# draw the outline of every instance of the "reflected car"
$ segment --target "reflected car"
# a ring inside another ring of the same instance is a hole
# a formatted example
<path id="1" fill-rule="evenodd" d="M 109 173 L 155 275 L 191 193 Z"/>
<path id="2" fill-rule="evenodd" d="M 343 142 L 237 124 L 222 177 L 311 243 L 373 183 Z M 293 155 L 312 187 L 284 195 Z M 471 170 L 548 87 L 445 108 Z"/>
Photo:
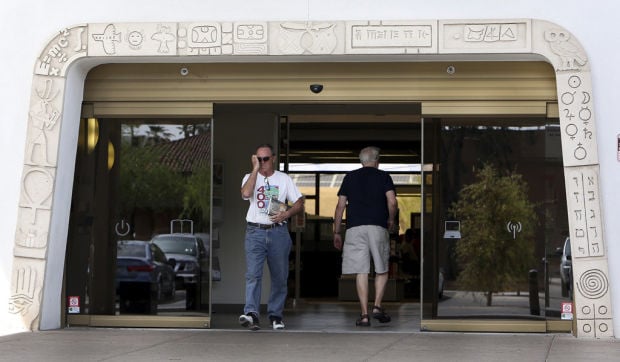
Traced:
<path id="1" fill-rule="evenodd" d="M 161 249 L 157 246 L 147 241 L 131 240 L 122 240 L 117 243 L 116 282 L 117 292 L 123 283 L 125 288 L 132 288 L 136 290 L 144 290 L 151 293 L 157 300 L 161 300 L 164 296 L 171 297 L 175 296 L 176 285 L 174 268 L 170 263 Z"/>
<path id="2" fill-rule="evenodd" d="M 152 239 L 152 243 L 158 246 L 164 253 L 167 259 L 175 264 L 175 269 L 177 284 L 178 287 L 185 288 L 187 284 L 200 284 L 201 278 L 201 273 L 208 270 L 208 254 L 203 241 L 197 236 L 193 234 L 178 233 L 172 234 L 161 234 L 156 236 Z"/>
<path id="3" fill-rule="evenodd" d="M 561 289 L 563 297 L 572 297 L 572 258 L 571 253 L 570 238 L 567 237 L 564 242 L 560 264 Z"/>

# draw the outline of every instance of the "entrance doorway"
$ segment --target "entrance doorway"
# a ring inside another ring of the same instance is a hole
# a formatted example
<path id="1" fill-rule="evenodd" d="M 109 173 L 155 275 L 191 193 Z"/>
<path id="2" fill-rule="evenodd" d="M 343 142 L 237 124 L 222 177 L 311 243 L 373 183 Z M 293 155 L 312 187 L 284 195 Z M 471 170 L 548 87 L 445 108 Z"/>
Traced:
<path id="1" fill-rule="evenodd" d="M 392 301 L 413 300 L 426 329 L 435 329 L 426 321 L 472 317 L 464 316 L 442 315 L 446 292 L 456 287 L 449 266 L 444 260 L 443 229 L 447 218 L 449 207 L 441 203 L 459 193 L 458 187 L 444 191 L 445 167 L 464 167 L 456 159 L 448 166 L 441 153 L 451 143 L 443 140 L 451 133 L 444 127 L 469 125 L 476 129 L 494 130 L 494 123 L 518 117 L 518 110 L 527 114 L 544 112 L 555 95 L 552 72 L 545 63 L 504 63 L 500 65 L 471 63 L 459 65 L 463 74 L 469 74 L 485 92 L 469 98 L 468 87 L 452 88 L 453 80 L 446 79 L 443 65 L 438 63 L 342 64 L 322 64 L 302 70 L 295 64 L 257 64 L 240 66 L 233 64 L 193 64 L 191 73 L 206 75 L 185 80 L 187 88 L 171 86 L 176 80 L 157 76 L 176 69 L 174 64 L 153 64 L 148 67 L 124 64 L 102 66 L 92 71 L 86 84 L 85 100 L 110 119 L 134 119 L 148 113 L 148 119 L 179 119 L 181 114 L 192 114 L 197 119 L 196 114 L 213 114 L 211 162 L 214 176 L 219 173 L 219 187 L 212 182 L 211 207 L 211 241 L 221 242 L 222 280 L 215 282 L 209 296 L 217 308 L 228 304 L 237 309 L 242 300 L 243 264 L 236 241 L 242 240 L 238 222 L 243 222 L 246 206 L 239 198 L 239 185 L 255 146 L 270 141 L 279 149 L 282 169 L 292 174 L 306 190 L 308 215 L 299 250 L 305 257 L 295 267 L 300 274 L 299 282 L 292 280 L 291 295 L 299 288 L 300 298 L 336 301 L 349 304 L 354 295 L 339 275 L 339 256 L 331 244 L 333 208 L 327 200 L 335 195 L 344 169 L 325 168 L 329 164 L 349 164 L 352 169 L 360 166 L 356 155 L 362 147 L 372 144 L 382 148 L 382 165 L 388 165 L 398 187 L 399 203 L 409 208 L 401 210 L 399 220 L 402 228 L 394 238 L 395 259 L 398 268 L 393 268 Z M 550 73 L 543 92 L 537 94 L 535 100 L 514 106 L 509 96 L 488 103 L 476 101 L 496 95 L 496 86 L 528 72 L 544 75 Z M 397 248 L 408 229 L 420 234 L 419 266 L 401 279 Z M 324 92 L 340 90 L 319 102 L 306 86 L 314 79 L 333 79 Z M 485 115 L 484 119 L 460 118 L 422 118 L 444 107 L 452 107 L 447 114 L 466 114 L 471 111 Z M 257 83 L 238 76 L 249 72 L 263 75 L 267 80 L 261 83 L 261 92 L 250 92 Z M 128 102 L 115 91 L 116 87 L 130 81 L 133 87 Z M 291 101 L 287 90 L 292 88 L 305 90 Z M 489 114 L 510 114 L 487 125 Z M 169 221 L 186 218 L 170 214 L 162 224 L 170 228 Z M 475 158 L 480 148 L 464 151 L 464 155 Z M 127 117 L 128 109 L 138 109 L 137 116 Z M 381 88 L 381 95 L 361 91 Z M 432 93 L 435 101 L 419 102 Z M 314 169 L 294 168 L 305 164 L 314 165 Z M 352 86 L 351 79 L 360 79 L 360 86 Z M 103 171 L 104 158 L 100 156 L 97 161 Z M 118 69 L 132 79 L 118 77 Z M 464 99 L 455 106 L 449 99 Z M 157 79 L 157 88 L 147 79 Z M 202 103 L 211 105 L 208 113 Z M 488 74 L 496 78 L 488 82 Z M 160 102 L 151 102 L 154 95 Z"/>
<path id="2" fill-rule="evenodd" d="M 340 275 L 340 254 L 332 247 L 332 224 L 337 190 L 346 171 L 360 167 L 357 155 L 362 147 L 374 144 L 382 149 L 381 167 L 391 173 L 396 185 L 399 204 L 399 232 L 392 236 L 393 257 L 386 301 L 408 318 L 419 319 L 423 329 L 452 329 L 463 319 L 481 318 L 487 320 L 511 318 L 542 322 L 559 317 L 559 303 L 569 299 L 560 295 L 560 250 L 562 227 L 555 220 L 566 220 L 557 120 L 542 118 L 421 118 L 419 104 L 321 104 L 309 105 L 255 104 L 215 104 L 215 123 L 202 119 L 101 119 L 94 129 L 90 119 L 83 119 L 77 165 L 67 270 L 67 296 L 79 295 L 84 309 L 79 314 L 117 317 L 116 325 L 126 325 L 123 315 L 139 316 L 144 321 L 179 316 L 210 323 L 210 283 L 218 274 L 217 264 L 202 266 L 198 284 L 176 278 L 174 290 L 164 282 L 141 292 L 137 288 L 123 289 L 119 280 L 119 250 L 129 246 L 127 240 L 154 241 L 157 234 L 191 234 L 203 240 L 203 256 L 216 257 L 219 238 L 211 238 L 213 225 L 226 227 L 219 206 L 232 204 L 218 159 L 221 152 L 211 153 L 211 139 L 218 139 L 217 127 L 228 118 L 249 118 L 261 113 L 271 130 L 260 124 L 255 125 L 278 145 L 281 169 L 289 172 L 306 197 L 306 223 L 299 235 L 299 263 L 293 253 L 289 295 L 318 305 L 334 303 L 356 306 L 357 300 L 352 281 Z M 511 191 L 512 201 L 503 200 L 500 193 L 487 199 L 509 205 L 526 204 L 513 221 L 499 218 L 507 215 L 493 211 L 488 225 L 500 235 L 504 244 L 482 243 L 469 252 L 460 245 L 474 241 L 471 226 L 483 209 L 463 191 L 474 186 L 489 165 L 490 180 L 500 184 L 498 191 Z M 462 278 L 470 265 L 483 264 L 488 275 L 503 273 L 500 282 L 510 281 L 487 290 Z M 414 267 L 405 263 L 405 243 L 411 243 L 415 254 Z M 207 201 L 184 204 L 187 199 L 208 189 Z M 152 163 L 146 150 L 161 149 L 159 165 Z M 481 262 L 475 258 L 486 255 L 484 247 L 492 248 L 493 259 Z M 165 257 L 172 268 L 178 267 L 183 260 Z M 494 265 L 494 260 L 514 255 L 522 265 L 511 259 Z M 528 183 L 504 184 L 504 177 L 514 178 Z M 233 261 L 233 268 L 243 268 L 242 258 Z M 182 165 L 192 151 L 192 166 Z M 203 166 L 214 176 L 199 173 Z M 512 265 L 514 271 L 501 269 L 506 264 Z M 172 319 L 160 325 L 176 326 Z M 178 166 L 164 170 L 155 166 Z M 117 249 L 108 248 L 112 240 Z M 474 204 L 474 212 L 466 213 Z"/>
<path id="3" fill-rule="evenodd" d="M 570 325 L 560 321 L 562 304 L 571 302 L 570 283 L 566 283 L 566 264 L 562 262 L 568 226 L 558 119 L 526 116 L 463 118 L 422 118 L 417 115 L 389 124 L 390 112 L 386 112 L 381 122 L 375 119 L 368 125 L 361 122 L 320 124 L 321 115 L 297 115 L 290 112 L 281 122 L 281 153 L 284 167 L 294 176 L 307 197 L 306 209 L 308 220 L 302 245 L 301 296 L 310 298 L 333 297 L 335 293 L 340 301 L 357 301 L 353 285 L 339 274 L 339 254 L 330 247 L 334 205 L 327 200 L 334 198 L 345 170 L 358 167 L 355 154 L 366 145 L 377 145 L 384 150 L 381 162 L 398 184 L 400 233 L 393 236 L 393 266 L 387 300 L 420 303 L 421 327 L 430 330 L 504 330 L 525 331 L 570 330 Z M 404 243 L 411 243 L 416 254 L 414 260 L 405 261 Z M 392 126 L 395 135 L 382 139 Z M 476 321 L 464 327 L 462 320 Z"/>

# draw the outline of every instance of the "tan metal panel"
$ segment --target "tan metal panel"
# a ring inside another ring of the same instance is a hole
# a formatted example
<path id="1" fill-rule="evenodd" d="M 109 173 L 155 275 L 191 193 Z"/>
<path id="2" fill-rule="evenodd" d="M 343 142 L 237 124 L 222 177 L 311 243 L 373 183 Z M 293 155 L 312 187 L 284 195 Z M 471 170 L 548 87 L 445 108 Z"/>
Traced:
<path id="1" fill-rule="evenodd" d="M 472 100 L 470 101 L 434 101 L 422 102 L 422 117 L 429 117 L 469 116 L 505 116 L 509 115 L 532 116 L 547 116 L 547 102 L 543 101 L 478 101 Z"/>
<path id="2" fill-rule="evenodd" d="M 109 315 L 67 315 L 67 324 L 71 326 L 113 327 L 148 328 L 210 328 L 210 318 L 199 316 L 156 316 L 134 315 L 119 315 L 115 316 Z"/>
<path id="3" fill-rule="evenodd" d="M 388 63 L 224 63 L 179 65 L 175 64 L 111 64 L 99 66 L 90 72 L 85 83 L 85 102 L 118 101 L 202 101 L 225 102 L 347 102 L 389 101 L 393 102 L 450 101 L 556 101 L 555 73 L 548 63 L 540 62 L 473 62 L 451 63 L 438 62 L 416 63 Z M 317 94 L 310 92 L 309 85 L 319 83 L 324 86 L 323 91 Z M 450 75 L 446 70 L 451 65 L 457 70 Z M 188 69 L 187 75 L 182 75 L 181 68 Z"/>
<path id="4" fill-rule="evenodd" d="M 142 117 L 185 117 L 189 116 L 202 117 L 211 117 L 213 114 L 213 103 L 209 102 L 162 101 L 157 102 L 135 101 L 105 101 L 103 102 L 97 102 L 93 103 L 92 116 L 109 118 L 129 116 Z M 89 107 L 83 107 L 85 110 Z"/>
<path id="5" fill-rule="evenodd" d="M 556 102 L 554 103 L 548 103 L 547 106 L 547 117 L 550 118 L 559 118 L 559 110 L 558 103 Z"/>
<path id="6" fill-rule="evenodd" d="M 455 319 L 438 319 L 434 320 L 422 320 L 421 325 L 421 329 L 425 331 L 464 332 L 509 332 L 546 333 L 547 327 L 546 321 L 542 320 L 514 320 L 510 319 L 502 320 L 495 320 Z"/>

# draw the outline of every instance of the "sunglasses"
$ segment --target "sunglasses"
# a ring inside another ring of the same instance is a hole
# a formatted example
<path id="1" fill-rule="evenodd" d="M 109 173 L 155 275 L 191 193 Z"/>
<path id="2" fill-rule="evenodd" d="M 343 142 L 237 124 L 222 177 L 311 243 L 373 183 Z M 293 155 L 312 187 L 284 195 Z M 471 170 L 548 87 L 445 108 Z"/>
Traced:
<path id="1" fill-rule="evenodd" d="M 261 162 L 265 162 L 269 161 L 271 157 L 269 156 L 263 157 L 259 157 L 257 156 L 258 161 Z"/>

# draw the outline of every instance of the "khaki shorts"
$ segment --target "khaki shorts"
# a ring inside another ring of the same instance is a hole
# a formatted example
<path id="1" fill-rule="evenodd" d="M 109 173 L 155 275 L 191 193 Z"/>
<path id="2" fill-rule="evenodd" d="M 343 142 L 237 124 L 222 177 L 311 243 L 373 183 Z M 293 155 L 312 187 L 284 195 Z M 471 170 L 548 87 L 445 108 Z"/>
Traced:
<path id="1" fill-rule="evenodd" d="M 342 274 L 368 274 L 370 271 L 370 255 L 374 264 L 374 269 L 376 273 L 381 274 L 388 272 L 388 264 L 390 251 L 389 240 L 389 235 L 387 229 L 376 225 L 361 225 L 346 230 L 345 239 L 343 250 Z"/>

